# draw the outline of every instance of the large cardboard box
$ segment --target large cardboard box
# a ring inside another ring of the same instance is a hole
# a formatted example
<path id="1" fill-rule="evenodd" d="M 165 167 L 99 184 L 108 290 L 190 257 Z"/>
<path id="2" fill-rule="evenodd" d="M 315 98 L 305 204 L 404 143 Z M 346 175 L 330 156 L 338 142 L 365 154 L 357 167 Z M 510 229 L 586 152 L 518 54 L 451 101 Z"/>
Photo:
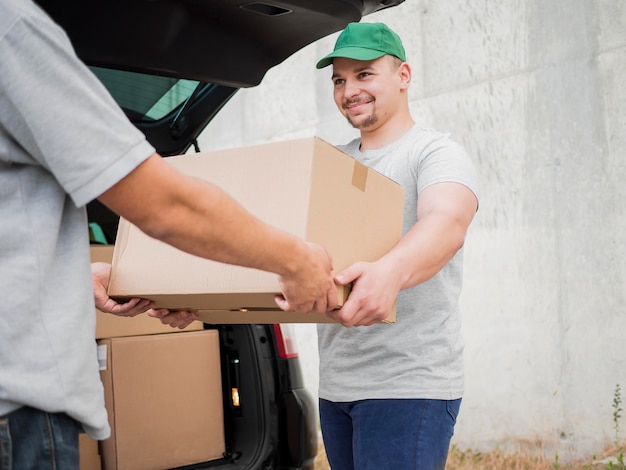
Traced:
<path id="1" fill-rule="evenodd" d="M 95 339 L 140 335 L 166 333 L 171 333 L 183 331 L 203 330 L 203 323 L 199 321 L 194 321 L 183 330 L 165 325 L 158 319 L 149 316 L 145 314 L 141 314 L 134 317 L 124 317 L 102 312 L 96 309 L 96 328 Z M 111 263 L 113 254 L 113 245 L 91 245 L 91 262 L 102 262 Z"/>
<path id="2" fill-rule="evenodd" d="M 102 465 L 105 470 L 157 470 L 189 465 L 221 458 L 225 450 L 221 380 L 218 332 L 214 329 L 194 332 L 105 339 L 98 342 L 101 376 L 105 392 L 105 401 L 112 433 L 110 438 L 101 442 Z"/>
<path id="3" fill-rule="evenodd" d="M 336 273 L 357 261 L 375 261 L 395 245 L 401 236 L 403 213 L 403 190 L 400 185 L 362 164 L 333 146 L 316 137 L 168 158 L 170 164 L 184 172 L 217 184 L 260 219 L 306 240 L 321 244 L 331 253 Z M 213 323 L 331 322 L 325 314 L 281 312 L 275 304 L 274 297 L 280 290 L 276 275 L 253 269 L 219 263 L 190 255 L 149 237 L 123 218 L 120 222 L 113 258 L 113 271 L 108 293 L 114 297 L 138 296 L 153 299 L 159 307 L 197 310 L 202 321 Z M 342 303 L 348 296 L 349 288 L 337 286 L 339 297 Z M 387 322 L 395 321 L 395 310 L 388 315 Z"/>

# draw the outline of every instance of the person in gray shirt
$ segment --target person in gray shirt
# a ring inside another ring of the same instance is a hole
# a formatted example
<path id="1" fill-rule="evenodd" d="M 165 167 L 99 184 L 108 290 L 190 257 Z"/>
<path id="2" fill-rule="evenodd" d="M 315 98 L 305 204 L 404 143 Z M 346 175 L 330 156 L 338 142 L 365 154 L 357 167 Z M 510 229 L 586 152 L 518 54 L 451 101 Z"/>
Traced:
<path id="1" fill-rule="evenodd" d="M 401 184 L 405 189 L 403 236 L 396 246 L 377 261 L 356 263 L 337 275 L 335 280 L 341 284 L 354 283 L 349 297 L 341 309 L 328 314 L 338 323 L 318 325 L 320 364 L 319 404 L 321 425 L 327 456 L 333 470 L 410 470 L 438 470 L 444 468 L 463 392 L 463 342 L 460 330 L 459 298 L 462 280 L 462 250 L 467 230 L 478 208 L 477 173 L 465 150 L 445 134 L 418 126 L 411 117 L 408 99 L 412 71 L 399 36 L 383 23 L 351 23 L 338 37 L 333 51 L 317 63 L 317 69 L 331 65 L 335 104 L 351 125 L 360 131 L 360 137 L 339 148 L 360 161 Z M 380 323 L 397 302 L 397 311 L 395 324 Z"/>
<path id="2" fill-rule="evenodd" d="M 0 300 L 0 467 L 4 469 L 78 469 L 78 434 L 82 429 L 98 441 L 110 435 L 98 367 L 95 332 L 95 299 L 102 309 L 130 315 L 150 306 L 140 299 L 121 306 L 111 303 L 103 289 L 108 281 L 107 269 L 91 271 L 86 204 L 96 199 L 155 238 L 193 254 L 218 261 L 252 267 L 277 274 L 283 293 L 275 299 L 282 310 L 326 312 L 338 305 L 336 287 L 331 275 L 332 261 L 325 249 L 263 223 L 217 187 L 180 173 L 159 156 L 141 133 L 131 124 L 105 88 L 76 55 L 65 32 L 30 0 L 1 0 L 0 11 Z"/>

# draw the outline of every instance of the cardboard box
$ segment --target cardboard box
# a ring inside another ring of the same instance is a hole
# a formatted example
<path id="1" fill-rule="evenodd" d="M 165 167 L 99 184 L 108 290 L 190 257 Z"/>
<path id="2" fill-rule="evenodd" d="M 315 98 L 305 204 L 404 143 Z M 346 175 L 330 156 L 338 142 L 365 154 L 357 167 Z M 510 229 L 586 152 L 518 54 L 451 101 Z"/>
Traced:
<path id="1" fill-rule="evenodd" d="M 142 314 L 132 317 L 124 317 L 102 312 L 96 309 L 96 328 L 95 339 L 151 334 L 172 333 L 184 331 L 203 330 L 203 323 L 199 321 L 194 321 L 183 330 L 165 325 L 158 319 Z M 113 245 L 91 245 L 91 262 L 104 262 L 111 263 L 113 252 Z"/>
<path id="2" fill-rule="evenodd" d="M 335 273 L 358 261 L 375 261 L 395 245 L 401 236 L 403 213 L 403 190 L 400 185 L 360 163 L 331 145 L 317 138 L 305 138 L 296 140 L 168 158 L 166 161 L 181 171 L 217 184 L 237 200 L 253 214 L 268 223 L 309 241 L 319 243 L 327 249 L 333 258 Z M 108 293 L 113 297 L 140 296 L 154 300 L 159 307 L 197 310 L 201 320 L 210 323 L 226 323 L 327 322 L 331 321 L 325 314 L 282 312 L 275 304 L 274 297 L 280 290 L 276 275 L 253 269 L 219 263 L 190 255 L 149 237 L 127 221 L 121 218 L 112 263 L 114 267 Z M 350 288 L 337 286 L 341 303 L 347 298 Z M 395 321 L 395 310 L 387 318 L 388 323 Z"/>
<path id="3" fill-rule="evenodd" d="M 79 466 L 80 470 L 101 470 L 101 460 L 98 448 L 98 442 L 84 433 L 79 433 L 79 453 L 80 461 Z"/>
<path id="4" fill-rule="evenodd" d="M 165 469 L 194 464 L 222 458 L 225 448 L 218 331 L 214 330 L 106 339 L 97 342 L 107 410 L 112 433 L 110 438 L 101 442 L 102 465 L 105 470 L 145 470 Z"/>

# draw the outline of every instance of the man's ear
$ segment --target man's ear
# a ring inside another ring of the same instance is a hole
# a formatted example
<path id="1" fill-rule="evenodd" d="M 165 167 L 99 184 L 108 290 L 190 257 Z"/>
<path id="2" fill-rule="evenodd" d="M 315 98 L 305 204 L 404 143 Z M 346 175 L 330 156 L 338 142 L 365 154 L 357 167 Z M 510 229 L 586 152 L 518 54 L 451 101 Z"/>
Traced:
<path id="1" fill-rule="evenodd" d="M 410 86 L 412 75 L 412 71 L 410 66 L 407 62 L 403 62 L 398 68 L 398 72 L 402 89 L 406 89 Z"/>

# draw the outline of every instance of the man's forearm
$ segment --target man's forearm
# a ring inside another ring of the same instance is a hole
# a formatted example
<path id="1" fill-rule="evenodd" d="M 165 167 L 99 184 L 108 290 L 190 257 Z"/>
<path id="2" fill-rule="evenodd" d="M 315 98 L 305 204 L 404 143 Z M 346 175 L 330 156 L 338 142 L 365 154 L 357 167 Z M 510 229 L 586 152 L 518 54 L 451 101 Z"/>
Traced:
<path id="1" fill-rule="evenodd" d="M 399 279 L 400 288 L 405 289 L 425 282 L 441 270 L 463 245 L 465 232 L 465 227 L 454 226 L 447 217 L 432 214 L 407 232 L 393 249 L 381 258 L 380 262 L 392 265 Z"/>

